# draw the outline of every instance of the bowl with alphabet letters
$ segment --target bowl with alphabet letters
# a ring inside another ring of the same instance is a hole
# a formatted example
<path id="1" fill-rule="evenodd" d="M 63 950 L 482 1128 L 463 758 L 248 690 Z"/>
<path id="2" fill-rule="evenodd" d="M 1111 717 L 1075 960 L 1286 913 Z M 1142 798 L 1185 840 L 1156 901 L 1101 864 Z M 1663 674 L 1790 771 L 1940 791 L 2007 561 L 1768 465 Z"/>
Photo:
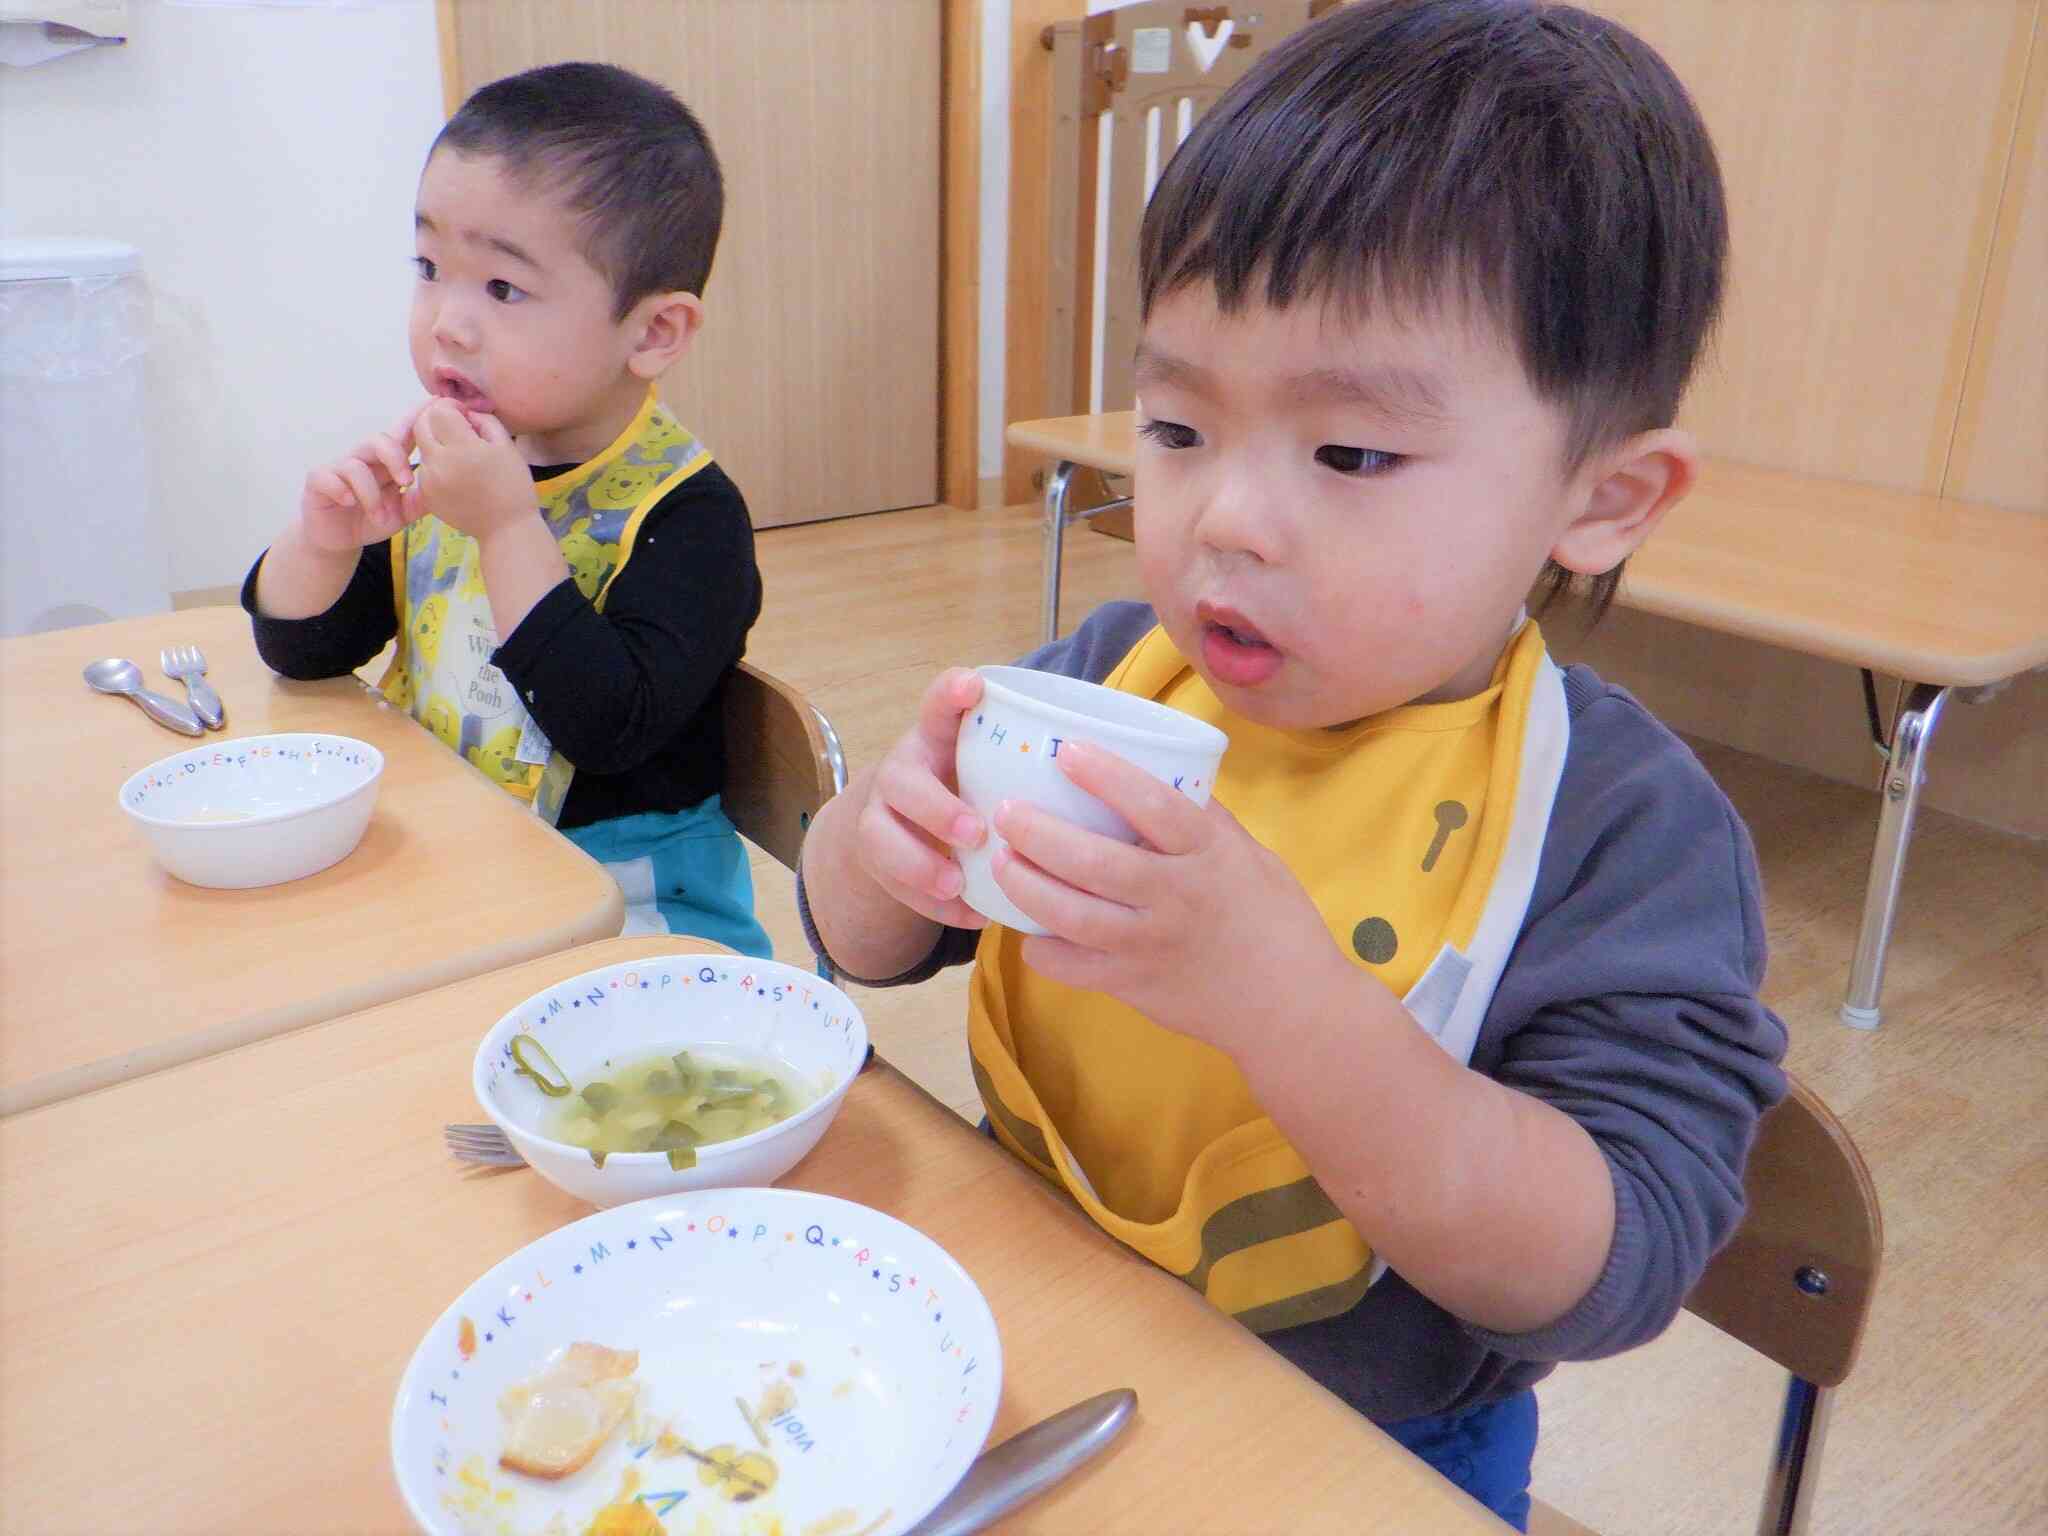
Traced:
<path id="1" fill-rule="evenodd" d="M 310 876 L 346 858 L 362 840 L 373 810 L 384 765 L 379 749 L 355 738 L 318 732 L 269 734 L 227 739 L 168 756 L 131 775 L 118 792 L 119 806 L 146 835 L 159 862 L 173 876 L 195 886 L 232 889 L 267 886 Z"/>
<path id="2" fill-rule="evenodd" d="M 590 970 L 536 993 L 505 1014 L 484 1036 L 473 1060 L 473 1087 L 479 1105 L 535 1170 L 569 1193 L 600 1207 L 689 1190 L 770 1184 L 804 1158 L 827 1129 L 867 1056 L 868 1038 L 862 1013 L 845 994 L 806 969 L 728 952 L 678 952 Z"/>

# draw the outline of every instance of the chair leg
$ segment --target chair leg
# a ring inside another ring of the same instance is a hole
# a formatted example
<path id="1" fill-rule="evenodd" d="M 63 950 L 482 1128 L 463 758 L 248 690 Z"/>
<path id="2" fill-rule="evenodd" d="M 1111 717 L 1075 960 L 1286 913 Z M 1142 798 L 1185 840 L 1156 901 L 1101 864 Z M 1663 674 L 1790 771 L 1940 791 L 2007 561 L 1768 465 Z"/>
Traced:
<path id="1" fill-rule="evenodd" d="M 1895 724 L 1883 782 L 1880 818 L 1870 867 L 1863 918 L 1840 1018 L 1845 1025 L 1865 1029 L 1878 1028 L 1883 971 L 1919 795 L 1924 782 L 1926 751 L 1951 690 L 1928 684 L 1914 684 Z"/>
<path id="2" fill-rule="evenodd" d="M 1800 1536 L 1808 1530 L 1817 1482 L 1817 1471 L 1833 1400 L 1830 1391 L 1795 1375 L 1790 1379 L 1758 1528 L 1761 1536 Z"/>
<path id="3" fill-rule="evenodd" d="M 811 711 L 824 743 L 825 755 L 834 794 L 842 793 L 847 786 L 849 774 L 842 744 L 829 718 L 813 704 Z"/>
<path id="4" fill-rule="evenodd" d="M 1046 482 L 1044 497 L 1045 534 L 1045 560 L 1042 614 L 1042 643 L 1050 643 L 1058 637 L 1063 539 L 1068 516 L 1068 503 L 1070 484 L 1078 466 L 1070 461 L 1061 461 L 1052 470 Z"/>

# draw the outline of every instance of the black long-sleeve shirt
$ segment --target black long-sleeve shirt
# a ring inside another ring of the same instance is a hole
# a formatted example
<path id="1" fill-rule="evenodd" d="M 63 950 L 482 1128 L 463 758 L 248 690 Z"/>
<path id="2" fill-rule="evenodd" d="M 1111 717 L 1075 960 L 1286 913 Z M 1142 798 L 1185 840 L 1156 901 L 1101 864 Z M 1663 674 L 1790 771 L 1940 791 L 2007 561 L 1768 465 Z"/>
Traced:
<path id="1" fill-rule="evenodd" d="M 737 486 L 713 463 L 672 489 L 644 518 L 630 558 L 612 579 L 600 614 L 568 578 L 546 593 L 492 656 L 548 739 L 577 768 L 558 824 L 565 829 L 647 811 L 679 811 L 718 792 L 725 771 L 721 687 L 743 654 L 746 634 L 760 612 L 762 591 L 747 508 Z M 275 672 L 301 680 L 343 675 L 367 663 L 395 636 L 398 624 L 390 544 L 367 545 L 345 591 L 326 612 L 302 620 L 266 618 L 254 606 L 258 560 L 245 581 L 240 600 L 252 617 L 258 653 Z M 575 465 L 534 466 L 537 481 L 569 471 Z"/>

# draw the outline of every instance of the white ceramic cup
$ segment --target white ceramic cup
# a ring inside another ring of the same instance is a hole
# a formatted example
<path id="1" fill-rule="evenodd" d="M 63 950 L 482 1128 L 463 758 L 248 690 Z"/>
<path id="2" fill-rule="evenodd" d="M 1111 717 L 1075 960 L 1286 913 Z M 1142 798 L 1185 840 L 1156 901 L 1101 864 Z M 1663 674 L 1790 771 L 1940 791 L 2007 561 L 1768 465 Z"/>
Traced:
<path id="1" fill-rule="evenodd" d="M 1075 787 L 1053 760 L 1066 741 L 1081 741 L 1110 750 L 1186 794 L 1199 806 L 1207 803 L 1229 737 L 1215 727 L 1162 704 L 1077 679 L 1015 667 L 989 666 L 976 669 L 983 683 L 983 699 L 962 718 L 956 746 L 956 771 L 961 796 L 991 828 L 981 848 L 957 851 L 964 876 L 963 900 L 982 915 L 1028 934 L 1046 931 L 1016 908 L 997 886 L 990 863 L 1003 842 L 992 829 L 996 810 L 1006 799 L 1033 804 L 1080 826 L 1127 843 L 1138 841 L 1133 829 L 1103 802 Z"/>

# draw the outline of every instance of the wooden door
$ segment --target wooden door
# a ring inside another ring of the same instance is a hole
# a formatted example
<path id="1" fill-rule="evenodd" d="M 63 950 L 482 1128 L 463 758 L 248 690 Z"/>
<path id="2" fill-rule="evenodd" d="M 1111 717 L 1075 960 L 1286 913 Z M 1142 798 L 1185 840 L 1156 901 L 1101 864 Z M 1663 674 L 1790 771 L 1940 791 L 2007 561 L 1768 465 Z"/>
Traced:
<path id="1" fill-rule="evenodd" d="M 455 99 L 491 80 L 540 64 L 583 59 L 629 67 L 670 87 L 703 121 L 725 170 L 727 214 L 706 297 L 707 323 L 690 356 L 663 380 L 663 395 L 743 488 L 758 527 L 934 502 L 937 491 L 941 0 L 442 0 L 443 54 Z"/>

